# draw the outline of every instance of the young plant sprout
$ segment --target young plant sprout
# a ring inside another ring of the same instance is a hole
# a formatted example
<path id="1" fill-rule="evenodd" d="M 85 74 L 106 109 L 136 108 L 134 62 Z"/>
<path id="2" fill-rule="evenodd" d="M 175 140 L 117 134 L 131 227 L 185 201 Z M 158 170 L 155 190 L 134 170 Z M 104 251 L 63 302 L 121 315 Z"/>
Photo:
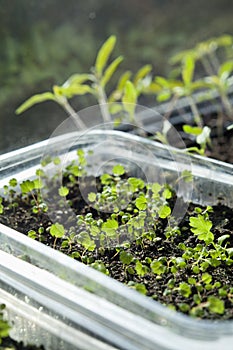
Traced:
<path id="1" fill-rule="evenodd" d="M 57 189 L 55 176 L 49 184 L 48 190 L 49 202 L 49 212 L 53 211 L 56 219 L 52 223 L 44 210 L 31 210 L 31 201 L 40 201 L 40 196 L 33 198 L 35 189 L 38 185 L 37 180 L 24 180 L 20 185 L 21 193 L 13 192 L 9 198 L 1 199 L 0 221 L 20 230 L 31 238 L 47 244 L 105 274 L 116 279 L 139 292 L 177 311 L 196 317 L 212 319 L 232 319 L 233 286 L 224 280 L 232 278 L 231 269 L 233 262 L 232 234 L 229 223 L 233 216 L 231 209 L 225 207 L 219 210 L 225 211 L 228 220 L 218 221 L 219 209 L 214 207 L 200 207 L 191 203 L 182 221 L 178 223 L 172 215 L 173 206 L 176 199 L 175 187 L 178 182 L 174 182 L 174 188 L 165 184 L 147 182 L 140 178 L 130 176 L 126 167 L 121 164 L 114 165 L 111 170 L 96 179 L 96 192 L 90 185 L 91 177 L 87 174 L 88 164 L 83 150 L 77 150 L 77 161 L 67 165 L 63 178 L 63 184 Z M 74 213 L 75 220 L 70 222 L 69 213 L 65 214 L 66 209 L 56 203 L 59 198 L 68 198 L 68 202 Z M 87 202 L 83 199 L 79 190 L 79 178 L 91 189 L 87 193 Z M 27 209 L 27 227 L 18 223 L 18 217 Z M 193 179 L 189 170 L 184 170 L 179 178 L 187 182 Z M 13 200 L 20 205 L 13 209 L 10 205 Z M 73 167 L 82 165 L 82 169 L 77 167 L 75 175 Z M 36 174 L 44 174 L 42 169 Z M 10 183 L 14 185 L 16 181 L 12 179 Z M 5 222 L 8 215 L 10 222 Z M 54 163 L 60 163 L 57 158 Z"/>
<path id="2" fill-rule="evenodd" d="M 131 75 L 131 73 L 127 71 L 121 77 L 114 91 L 109 96 L 106 90 L 106 86 L 112 78 L 113 74 L 117 71 L 119 66 L 123 60 L 123 56 L 119 56 L 110 63 L 108 63 L 116 43 L 116 37 L 112 34 L 104 43 L 98 51 L 95 62 L 89 73 L 76 73 L 69 77 L 62 86 L 54 85 L 51 92 L 46 92 L 32 96 L 16 109 L 16 114 L 20 114 L 35 104 L 50 100 L 59 104 L 73 120 L 75 124 L 81 130 L 86 128 L 86 125 L 80 116 L 73 108 L 69 102 L 73 97 L 88 94 L 94 95 L 100 107 L 103 120 L 106 123 L 110 123 L 112 119 L 109 107 L 110 106 L 112 110 L 117 108 L 119 113 L 119 104 L 114 109 L 114 102 L 122 100 L 125 109 L 131 122 L 134 120 L 134 111 L 138 96 L 143 93 L 151 92 L 149 86 L 150 86 L 151 80 L 149 75 L 152 68 L 149 64 L 143 67 L 136 73 L 132 83 L 129 79 Z"/>

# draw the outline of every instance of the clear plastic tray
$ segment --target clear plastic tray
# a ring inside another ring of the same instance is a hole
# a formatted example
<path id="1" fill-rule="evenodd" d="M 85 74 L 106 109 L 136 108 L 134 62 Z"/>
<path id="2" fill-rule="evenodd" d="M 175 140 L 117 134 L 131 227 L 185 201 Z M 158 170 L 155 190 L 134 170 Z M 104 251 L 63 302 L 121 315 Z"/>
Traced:
<path id="1" fill-rule="evenodd" d="M 233 321 L 214 322 L 194 319 L 172 311 L 158 303 L 134 291 L 106 276 L 48 247 L 0 224 L 0 246 L 2 254 L 9 253 L 12 258 L 40 271 L 37 283 L 29 279 L 26 285 L 28 289 L 22 292 L 20 288 L 16 292 L 16 296 L 25 295 L 30 299 L 30 291 L 33 290 L 40 295 L 41 299 L 35 302 L 46 307 L 45 295 L 49 298 L 50 302 L 59 304 L 59 316 L 69 320 L 74 328 L 74 332 L 81 329 L 92 334 L 95 338 L 122 349 L 145 349 L 178 350 L 187 348 L 191 350 L 212 350 L 233 349 Z M 112 164 L 121 162 L 134 169 L 136 173 L 142 171 L 150 179 L 161 179 L 166 182 L 175 181 L 180 178 L 182 171 L 187 169 L 192 171 L 194 177 L 192 185 L 178 182 L 177 190 L 180 196 L 187 200 L 191 200 L 197 203 L 212 205 L 220 201 L 233 208 L 233 166 L 220 162 L 196 156 L 191 157 L 171 148 L 136 136 L 114 131 L 94 131 L 81 136 L 77 132 L 57 137 L 48 143 L 44 142 L 1 156 L 0 188 L 13 176 L 20 179 L 33 175 L 39 164 L 42 155 L 49 153 L 63 155 L 68 153 L 71 158 L 74 149 L 81 148 L 94 150 L 91 171 L 98 172 Z M 4 288 L 4 278 L 8 273 L 4 258 L 0 259 L 2 289 L 15 288 L 14 283 L 20 279 L 24 280 L 24 268 L 19 271 L 16 264 L 12 263 L 11 282 L 7 280 L 8 286 Z M 58 290 L 54 284 L 44 282 L 45 280 L 49 282 L 50 278 L 44 279 L 43 273 L 55 278 L 61 283 L 65 284 L 64 289 Z M 68 304 L 73 319 L 66 308 Z M 29 262 L 20 261 L 19 257 Z M 14 297 L 14 290 L 9 292 Z M 80 315 L 87 321 L 84 323 Z M 75 320 L 76 324 L 71 323 Z"/>

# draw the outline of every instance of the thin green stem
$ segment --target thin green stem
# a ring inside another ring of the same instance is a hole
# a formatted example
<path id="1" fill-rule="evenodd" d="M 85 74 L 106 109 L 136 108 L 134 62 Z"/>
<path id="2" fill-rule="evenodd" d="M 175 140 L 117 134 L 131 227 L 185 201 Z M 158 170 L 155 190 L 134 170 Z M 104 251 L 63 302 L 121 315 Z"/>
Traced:
<path id="1" fill-rule="evenodd" d="M 233 108 L 225 92 L 224 91 L 220 91 L 220 93 L 221 99 L 223 104 L 228 117 L 233 120 Z"/>
<path id="2" fill-rule="evenodd" d="M 99 82 L 100 81 L 96 81 L 98 97 L 98 101 L 100 108 L 102 114 L 103 120 L 105 123 L 110 123 L 111 121 L 111 116 L 109 112 L 108 107 L 107 97 L 105 92 L 103 88 Z"/>
<path id="3" fill-rule="evenodd" d="M 66 98 L 62 98 L 64 99 L 58 101 L 58 102 L 65 110 L 72 119 L 77 127 L 82 130 L 86 129 L 86 125 L 85 124 L 81 119 L 77 112 L 71 106 Z"/>
<path id="4" fill-rule="evenodd" d="M 194 120 L 197 125 L 198 126 L 202 128 L 203 124 L 202 122 L 202 118 L 201 118 L 198 110 L 197 107 L 196 103 L 191 95 L 189 96 L 188 97 L 190 105 L 194 118 Z"/>

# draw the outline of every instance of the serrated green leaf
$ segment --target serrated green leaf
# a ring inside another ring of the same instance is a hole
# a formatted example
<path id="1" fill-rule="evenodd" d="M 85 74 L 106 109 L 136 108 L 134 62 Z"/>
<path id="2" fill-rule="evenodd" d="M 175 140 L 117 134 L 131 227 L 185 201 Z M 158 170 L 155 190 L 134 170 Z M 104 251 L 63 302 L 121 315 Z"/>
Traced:
<path id="1" fill-rule="evenodd" d="M 64 236 L 65 232 L 64 226 L 58 223 L 54 223 L 56 224 L 51 225 L 50 230 L 50 234 L 54 237 L 58 238 L 62 238 Z"/>
<path id="2" fill-rule="evenodd" d="M 116 36 L 112 35 L 107 39 L 101 47 L 97 55 L 96 61 L 95 64 L 96 73 L 100 76 L 101 76 L 103 71 L 112 52 L 114 48 L 116 41 Z"/>
<path id="3" fill-rule="evenodd" d="M 206 284 L 210 284 L 212 280 L 212 276 L 208 273 L 206 272 L 202 274 L 202 282 L 204 282 Z"/>
<path id="4" fill-rule="evenodd" d="M 144 265 L 139 261 L 137 261 L 135 265 L 135 269 L 136 273 L 140 276 L 144 276 L 145 274 L 149 272 L 149 268 L 145 265 Z"/>
<path id="5" fill-rule="evenodd" d="M 155 261 L 154 259 L 150 265 L 151 269 L 154 274 L 160 275 L 166 272 L 166 265 L 165 267 L 161 261 L 155 259 Z"/>
<path id="6" fill-rule="evenodd" d="M 133 192 L 138 190 L 139 189 L 143 189 L 145 187 L 145 183 L 142 179 L 131 177 L 132 178 L 128 178 L 128 180 L 127 180 L 130 185 L 131 185 L 131 189 Z"/>
<path id="7" fill-rule="evenodd" d="M 14 187 L 16 187 L 18 182 L 17 183 L 17 179 L 13 178 L 9 180 L 9 186 Z"/>
<path id="8" fill-rule="evenodd" d="M 206 242 L 213 241 L 214 237 L 213 233 L 210 231 L 212 227 L 212 223 L 210 220 L 206 219 L 201 215 L 199 213 L 198 217 L 190 217 L 189 223 L 190 221 L 191 231 L 196 235 L 197 235 L 200 240 L 204 240 Z"/>
<path id="9" fill-rule="evenodd" d="M 145 210 L 147 207 L 147 200 L 145 196 L 143 195 L 142 195 L 138 197 L 135 202 L 136 207 L 140 210 Z"/>
<path id="10" fill-rule="evenodd" d="M 107 83 L 108 83 L 112 76 L 115 72 L 118 67 L 123 60 L 123 56 L 120 56 L 116 58 L 106 69 L 100 82 L 101 86 L 104 87 L 105 87 Z"/>
<path id="11" fill-rule="evenodd" d="M 104 264 L 104 263 L 99 260 L 96 261 L 90 265 L 90 266 L 98 271 L 107 275 L 109 274 L 109 272 L 105 265 Z"/>
<path id="12" fill-rule="evenodd" d="M 43 186 L 42 180 L 40 179 L 36 179 L 32 182 L 34 182 L 34 188 L 37 189 L 41 189 Z"/>
<path id="13" fill-rule="evenodd" d="M 224 301 L 214 296 L 209 296 L 207 300 L 208 302 L 208 308 L 210 312 L 218 314 L 223 314 L 225 312 L 225 308 Z"/>
<path id="14" fill-rule="evenodd" d="M 124 265 L 128 265 L 132 262 L 133 258 L 133 255 L 125 251 L 121 251 L 120 254 L 120 260 Z"/>
<path id="15" fill-rule="evenodd" d="M 78 242 L 80 242 L 85 249 L 89 251 L 93 251 L 94 250 L 96 246 L 95 242 L 91 239 L 90 235 L 85 231 L 83 231 L 79 233 Z"/>
<path id="16" fill-rule="evenodd" d="M 56 101 L 56 99 L 52 92 L 46 92 L 45 93 L 37 94 L 33 96 L 28 99 L 16 109 L 16 114 L 20 114 L 34 105 L 42 102 L 50 100 L 55 101 Z"/>
<path id="17" fill-rule="evenodd" d="M 28 180 L 24 180 L 26 181 L 23 181 L 20 185 L 21 190 L 23 194 L 26 194 L 30 192 L 34 189 L 35 189 L 35 186 L 34 181 Z"/>
<path id="18" fill-rule="evenodd" d="M 117 221 L 113 219 L 108 219 L 107 221 L 103 223 L 102 228 L 102 230 L 108 235 L 106 236 L 114 237 L 116 234 L 116 230 L 118 229 L 118 225 L 119 226 Z"/>
<path id="19" fill-rule="evenodd" d="M 171 208 L 167 205 L 163 205 L 163 206 L 159 208 L 158 213 L 160 218 L 164 219 L 168 217 L 171 213 Z"/>
<path id="20" fill-rule="evenodd" d="M 191 289 L 190 285 L 185 282 L 183 282 L 179 284 L 179 290 L 181 294 L 182 295 L 187 298 L 191 295 L 192 291 L 191 293 Z"/>

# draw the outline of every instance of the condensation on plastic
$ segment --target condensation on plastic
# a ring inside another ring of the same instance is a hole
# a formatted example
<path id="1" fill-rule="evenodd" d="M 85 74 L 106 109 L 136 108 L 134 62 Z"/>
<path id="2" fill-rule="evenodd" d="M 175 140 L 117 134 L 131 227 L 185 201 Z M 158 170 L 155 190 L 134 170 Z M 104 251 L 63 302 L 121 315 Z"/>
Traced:
<path id="1" fill-rule="evenodd" d="M 212 350 L 233 349 L 233 321 L 214 321 L 197 320 L 173 311 L 150 299 L 132 290 L 103 274 L 68 257 L 5 226 L 0 225 L 0 243 L 1 253 L 10 255 L 9 262 L 5 262 L 4 256 L 0 259 L 1 275 L 1 288 L 9 296 L 23 301 L 26 296 L 29 300 L 30 307 L 46 310 L 45 316 L 69 326 L 74 328 L 74 332 L 86 330 L 97 338 L 122 349 L 145 349 L 178 350 L 187 348 L 191 350 Z M 69 153 L 78 148 L 89 149 L 96 149 L 95 160 L 97 164 L 110 159 L 119 163 L 120 158 L 127 163 L 128 159 L 140 166 L 141 163 L 144 171 L 152 171 L 161 172 L 168 182 L 179 178 L 181 171 L 187 169 L 191 170 L 194 176 L 193 186 L 191 191 L 186 187 L 180 189 L 180 195 L 187 199 L 203 205 L 213 205 L 220 202 L 233 208 L 233 167 L 228 164 L 196 156 L 190 157 L 179 151 L 139 137 L 119 132 L 109 131 L 95 131 L 81 137 L 75 133 L 58 137 L 48 144 L 44 142 L 1 156 L 0 189 L 12 176 L 21 179 L 33 175 L 38 167 L 42 155 L 51 147 L 51 153 L 66 152 L 69 146 Z M 17 263 L 10 264 L 10 260 L 16 257 L 17 261 L 39 271 L 36 281 L 33 274 L 27 275 L 23 265 L 21 270 L 17 268 Z M 49 283 L 50 279 L 56 278 L 60 285 Z M 95 147 L 103 143 L 106 147 Z M 65 345 L 63 349 L 71 349 Z M 50 278 L 42 274 L 49 274 Z"/>

